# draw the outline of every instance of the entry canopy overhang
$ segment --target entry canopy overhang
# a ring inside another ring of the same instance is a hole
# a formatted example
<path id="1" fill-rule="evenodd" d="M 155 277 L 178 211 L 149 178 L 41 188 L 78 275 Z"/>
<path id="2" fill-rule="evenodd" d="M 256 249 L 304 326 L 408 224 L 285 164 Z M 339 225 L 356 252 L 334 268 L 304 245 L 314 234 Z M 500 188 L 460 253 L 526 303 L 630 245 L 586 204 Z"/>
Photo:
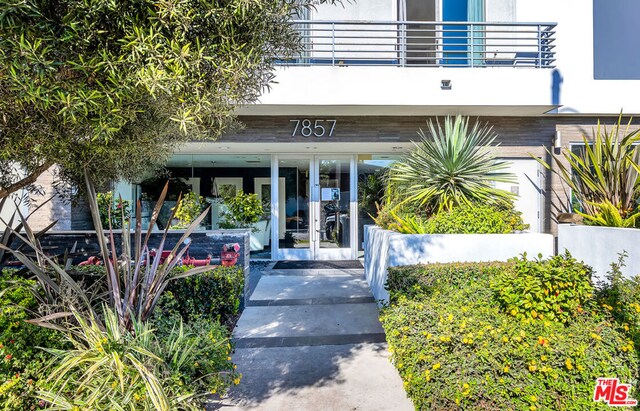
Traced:
<path id="1" fill-rule="evenodd" d="M 235 153 L 258 154 L 315 154 L 319 153 L 334 154 L 360 153 L 365 154 L 374 154 L 378 153 L 385 154 L 406 152 L 413 147 L 413 143 L 405 141 L 390 141 L 373 143 L 369 142 L 364 143 L 360 142 L 333 142 L 329 143 L 310 140 L 309 142 L 264 143 L 248 142 L 192 142 L 184 144 L 175 154 L 227 154 Z"/>
<path id="2" fill-rule="evenodd" d="M 411 105 L 403 106 L 397 105 L 393 106 L 373 105 L 309 105 L 293 104 L 289 105 L 263 104 L 255 104 L 242 107 L 236 111 L 236 115 L 247 116 L 316 116 L 320 115 L 345 116 L 439 116 L 460 114 L 471 116 L 498 116 L 531 117 L 541 116 L 559 107 L 558 105 L 511 105 L 507 106 L 495 105 L 478 106 L 470 105 L 457 105 L 453 106 L 443 105 Z"/>

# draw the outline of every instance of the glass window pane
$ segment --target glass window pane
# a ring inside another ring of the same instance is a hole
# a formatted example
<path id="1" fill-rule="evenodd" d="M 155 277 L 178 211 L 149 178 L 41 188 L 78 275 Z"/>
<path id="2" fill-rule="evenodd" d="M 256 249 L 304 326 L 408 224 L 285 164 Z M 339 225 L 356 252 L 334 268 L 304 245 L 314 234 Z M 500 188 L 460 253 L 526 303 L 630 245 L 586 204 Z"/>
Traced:
<path id="1" fill-rule="evenodd" d="M 387 171 L 389 166 L 402 157 L 397 155 L 369 155 L 365 154 L 358 156 L 358 163 L 357 167 L 358 173 L 358 237 L 359 239 L 358 250 L 363 251 L 362 244 L 364 237 L 364 226 L 375 224 L 373 218 L 377 216 L 377 204 L 380 205 L 386 187 L 385 180 Z"/>
<path id="2" fill-rule="evenodd" d="M 320 159 L 319 164 L 320 204 L 320 217 L 319 246 L 321 249 L 326 248 L 349 248 L 351 240 L 350 231 L 350 162 L 348 159 L 340 160 Z"/>
<path id="3" fill-rule="evenodd" d="M 284 210 L 285 218 L 285 230 L 280 232 L 280 248 L 288 248 L 309 249 L 311 245 L 310 242 L 310 217 L 309 213 L 310 185 L 310 162 L 307 158 L 302 160 L 296 159 L 281 159 L 278 164 L 279 170 L 279 178 L 284 180 L 284 201 L 278 206 Z"/>

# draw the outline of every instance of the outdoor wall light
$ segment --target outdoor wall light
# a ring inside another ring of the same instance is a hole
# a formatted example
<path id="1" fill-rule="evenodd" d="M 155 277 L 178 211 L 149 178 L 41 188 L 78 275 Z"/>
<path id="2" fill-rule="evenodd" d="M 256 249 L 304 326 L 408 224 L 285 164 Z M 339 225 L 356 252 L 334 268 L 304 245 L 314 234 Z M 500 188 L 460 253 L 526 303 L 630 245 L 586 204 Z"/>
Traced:
<path id="1" fill-rule="evenodd" d="M 441 89 L 446 90 L 451 90 L 452 87 L 451 80 L 448 80 L 445 79 L 441 80 Z"/>
<path id="2" fill-rule="evenodd" d="M 559 149 L 562 147 L 561 131 L 560 130 L 556 130 L 553 140 L 553 142 L 554 148 Z"/>

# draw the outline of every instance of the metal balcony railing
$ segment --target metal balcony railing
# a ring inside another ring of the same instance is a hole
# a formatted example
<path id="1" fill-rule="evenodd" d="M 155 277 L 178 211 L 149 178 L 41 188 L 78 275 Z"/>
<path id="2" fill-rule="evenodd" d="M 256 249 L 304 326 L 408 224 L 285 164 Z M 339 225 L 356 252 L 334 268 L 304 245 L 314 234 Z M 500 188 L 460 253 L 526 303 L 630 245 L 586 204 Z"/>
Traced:
<path id="1" fill-rule="evenodd" d="M 279 60 L 277 64 L 303 66 L 317 65 L 338 66 L 364 65 L 379 66 L 460 67 L 516 67 L 553 68 L 555 60 L 555 23 L 513 23 L 457 22 L 393 21 L 331 21 L 297 20 L 292 22 L 299 32 L 302 42 L 302 50 L 299 55 L 284 57 Z"/>

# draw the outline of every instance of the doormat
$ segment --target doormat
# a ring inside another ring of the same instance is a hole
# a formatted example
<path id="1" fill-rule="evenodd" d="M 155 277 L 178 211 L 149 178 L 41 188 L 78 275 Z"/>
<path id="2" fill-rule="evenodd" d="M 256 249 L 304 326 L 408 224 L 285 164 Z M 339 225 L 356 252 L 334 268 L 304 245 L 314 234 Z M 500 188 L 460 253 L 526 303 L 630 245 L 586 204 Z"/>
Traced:
<path id="1" fill-rule="evenodd" d="M 343 260 L 338 261 L 279 261 L 274 265 L 273 269 L 362 269 L 363 267 L 362 263 L 357 260 Z"/>

